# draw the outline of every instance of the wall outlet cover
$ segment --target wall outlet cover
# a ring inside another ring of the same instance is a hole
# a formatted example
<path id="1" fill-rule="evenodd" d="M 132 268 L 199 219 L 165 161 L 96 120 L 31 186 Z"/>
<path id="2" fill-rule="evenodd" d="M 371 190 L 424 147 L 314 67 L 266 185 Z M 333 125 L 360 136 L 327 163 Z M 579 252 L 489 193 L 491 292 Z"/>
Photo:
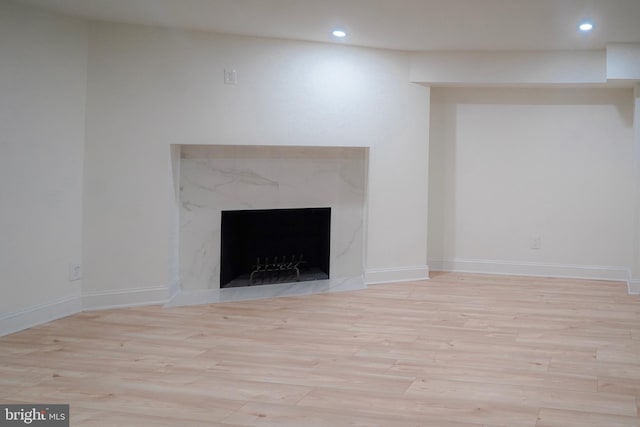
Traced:
<path id="1" fill-rule="evenodd" d="M 82 275 L 82 271 L 81 264 L 77 263 L 71 263 L 69 266 L 69 280 L 72 281 L 76 281 L 81 279 Z"/>

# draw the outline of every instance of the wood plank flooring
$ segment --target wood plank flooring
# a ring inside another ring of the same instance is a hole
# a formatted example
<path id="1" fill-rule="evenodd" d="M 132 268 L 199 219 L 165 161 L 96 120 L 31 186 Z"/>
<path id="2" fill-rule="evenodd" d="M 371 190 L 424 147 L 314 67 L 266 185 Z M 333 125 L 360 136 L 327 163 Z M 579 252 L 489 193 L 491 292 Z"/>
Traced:
<path id="1" fill-rule="evenodd" d="M 442 273 L 434 273 L 430 281 L 378 285 L 359 291 L 174 308 L 152 306 L 83 313 L 0 338 L 0 403 L 70 403 L 72 426 L 199 426 L 322 427 L 326 426 L 457 427 L 640 427 L 640 297 L 628 296 L 625 283 L 615 282 Z"/>

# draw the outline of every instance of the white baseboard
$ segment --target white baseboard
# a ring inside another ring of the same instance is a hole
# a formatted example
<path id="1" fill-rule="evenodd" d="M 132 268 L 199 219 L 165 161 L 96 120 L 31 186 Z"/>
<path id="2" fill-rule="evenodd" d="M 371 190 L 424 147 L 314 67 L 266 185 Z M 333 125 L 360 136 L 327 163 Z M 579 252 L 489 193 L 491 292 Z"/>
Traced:
<path id="1" fill-rule="evenodd" d="M 153 287 L 151 288 L 138 288 L 88 293 L 82 294 L 82 306 L 83 310 L 96 310 L 125 307 L 136 306 L 160 304 L 165 304 L 170 298 L 168 287 Z"/>
<path id="2" fill-rule="evenodd" d="M 168 289 L 169 294 L 168 298 L 168 302 L 181 292 L 181 284 L 179 280 L 175 280 L 170 283 Z"/>
<path id="3" fill-rule="evenodd" d="M 494 260 L 460 259 L 450 259 L 434 258 L 429 260 L 429 265 L 432 271 L 440 271 L 463 272 L 508 275 L 514 275 L 574 278 L 600 280 L 628 281 L 628 269 L 624 267 L 577 265 L 565 265 L 525 262 Z"/>
<path id="4" fill-rule="evenodd" d="M 31 307 L 15 312 L 2 315 L 0 318 L 0 336 L 6 335 L 36 326 L 42 324 L 78 313 L 82 311 L 82 302 L 80 296 L 71 296 L 49 303 Z"/>
<path id="5" fill-rule="evenodd" d="M 0 336 L 7 335 L 87 310 L 94 310 L 121 307 L 136 306 L 166 303 L 169 299 L 169 289 L 165 287 L 158 287 L 154 288 L 143 288 L 91 293 L 80 296 L 69 296 L 49 303 L 31 307 L 11 313 L 1 314 L 0 319 Z"/>
<path id="6" fill-rule="evenodd" d="M 418 266 L 401 267 L 380 269 L 369 269 L 365 271 L 365 282 L 367 285 L 394 282 L 399 282 L 419 280 L 425 280 L 429 278 L 429 265 L 420 265 Z"/>
<path id="7" fill-rule="evenodd" d="M 635 279 L 629 278 L 627 281 L 628 289 L 628 293 L 631 295 L 640 295 L 640 279 Z"/>

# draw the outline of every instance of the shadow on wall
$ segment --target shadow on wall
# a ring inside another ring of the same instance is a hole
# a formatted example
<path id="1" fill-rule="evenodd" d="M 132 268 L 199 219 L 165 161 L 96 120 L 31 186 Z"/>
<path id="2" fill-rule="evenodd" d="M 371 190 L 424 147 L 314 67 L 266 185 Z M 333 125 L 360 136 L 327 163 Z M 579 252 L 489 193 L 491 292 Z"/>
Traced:
<path id="1" fill-rule="evenodd" d="M 430 269 L 437 270 L 443 268 L 439 264 L 446 254 L 456 254 L 455 246 L 456 238 L 455 218 L 449 217 L 446 212 L 456 212 L 456 164 L 455 160 L 457 136 L 456 132 L 457 126 L 456 105 L 448 104 L 432 97 L 430 113 L 430 131 L 428 193 L 429 197 L 428 210 L 428 232 L 427 251 Z"/>

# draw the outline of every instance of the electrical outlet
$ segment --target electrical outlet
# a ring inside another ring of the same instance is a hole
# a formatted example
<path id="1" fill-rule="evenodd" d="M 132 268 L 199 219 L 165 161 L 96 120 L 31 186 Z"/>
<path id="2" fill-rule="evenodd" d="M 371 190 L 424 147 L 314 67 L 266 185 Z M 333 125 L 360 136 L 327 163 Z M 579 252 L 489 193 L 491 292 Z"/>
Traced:
<path id="1" fill-rule="evenodd" d="M 237 83 L 237 71 L 234 69 L 225 69 L 224 72 L 224 83 L 228 85 L 236 85 Z"/>
<path id="2" fill-rule="evenodd" d="M 531 242 L 530 247 L 535 250 L 540 249 L 541 245 L 541 239 L 540 235 L 536 234 L 534 234 L 531 238 Z"/>
<path id="3" fill-rule="evenodd" d="M 73 263 L 69 265 L 69 280 L 72 281 L 76 281 L 81 279 L 82 277 L 82 271 L 81 264 L 77 263 Z"/>

